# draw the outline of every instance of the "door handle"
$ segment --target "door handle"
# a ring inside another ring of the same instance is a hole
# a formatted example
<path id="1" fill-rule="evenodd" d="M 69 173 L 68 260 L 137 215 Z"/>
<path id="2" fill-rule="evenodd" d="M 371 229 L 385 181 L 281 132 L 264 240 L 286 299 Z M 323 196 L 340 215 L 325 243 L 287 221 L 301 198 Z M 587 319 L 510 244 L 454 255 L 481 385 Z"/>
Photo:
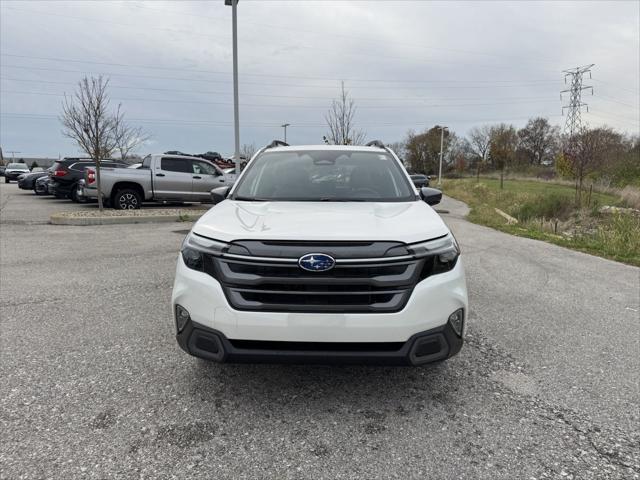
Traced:
<path id="1" fill-rule="evenodd" d="M 193 179 L 201 179 L 201 176 L 193 176 Z"/>
<path id="2" fill-rule="evenodd" d="M 166 175 L 162 173 L 157 173 L 156 176 L 159 177 L 163 177 Z"/>

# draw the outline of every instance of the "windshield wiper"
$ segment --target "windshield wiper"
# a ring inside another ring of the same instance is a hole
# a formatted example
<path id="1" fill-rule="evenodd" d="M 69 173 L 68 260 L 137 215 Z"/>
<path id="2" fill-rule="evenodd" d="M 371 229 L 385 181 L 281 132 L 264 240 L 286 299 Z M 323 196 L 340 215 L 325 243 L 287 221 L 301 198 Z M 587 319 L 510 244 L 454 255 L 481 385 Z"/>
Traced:
<path id="1" fill-rule="evenodd" d="M 256 197 L 250 197 L 236 196 L 238 197 L 234 197 L 233 200 L 242 201 L 257 201 L 262 202 L 271 201 L 271 199 L 268 199 Z"/>

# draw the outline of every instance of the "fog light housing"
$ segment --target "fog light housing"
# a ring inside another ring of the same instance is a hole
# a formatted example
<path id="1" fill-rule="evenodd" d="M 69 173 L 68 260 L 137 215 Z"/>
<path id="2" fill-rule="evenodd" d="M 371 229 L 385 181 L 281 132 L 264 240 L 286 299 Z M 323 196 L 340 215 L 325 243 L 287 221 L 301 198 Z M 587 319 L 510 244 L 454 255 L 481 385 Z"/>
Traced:
<path id="1" fill-rule="evenodd" d="M 176 305 L 175 310 L 175 317 L 177 332 L 178 333 L 182 332 L 187 323 L 190 319 L 190 314 L 185 308 L 180 305 Z"/>
<path id="2" fill-rule="evenodd" d="M 461 308 L 455 311 L 449 316 L 448 321 L 451 326 L 456 334 L 460 337 L 462 337 L 463 328 L 464 326 L 464 309 Z"/>

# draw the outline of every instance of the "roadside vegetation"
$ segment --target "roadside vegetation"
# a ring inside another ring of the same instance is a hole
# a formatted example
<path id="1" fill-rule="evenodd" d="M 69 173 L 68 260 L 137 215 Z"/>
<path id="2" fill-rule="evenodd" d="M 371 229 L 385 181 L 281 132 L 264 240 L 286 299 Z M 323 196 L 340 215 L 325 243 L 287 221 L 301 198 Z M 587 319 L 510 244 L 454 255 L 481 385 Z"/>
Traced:
<path id="1" fill-rule="evenodd" d="M 512 234 L 546 241 L 566 247 L 634 265 L 640 266 L 640 210 L 634 209 L 623 197 L 622 191 L 616 193 L 590 190 L 582 192 L 580 207 L 576 202 L 575 186 L 542 181 L 509 179 L 503 182 L 503 189 L 499 179 L 481 178 L 446 179 L 443 184 L 444 193 L 468 204 L 471 209 L 468 219 L 473 222 L 491 227 Z"/>

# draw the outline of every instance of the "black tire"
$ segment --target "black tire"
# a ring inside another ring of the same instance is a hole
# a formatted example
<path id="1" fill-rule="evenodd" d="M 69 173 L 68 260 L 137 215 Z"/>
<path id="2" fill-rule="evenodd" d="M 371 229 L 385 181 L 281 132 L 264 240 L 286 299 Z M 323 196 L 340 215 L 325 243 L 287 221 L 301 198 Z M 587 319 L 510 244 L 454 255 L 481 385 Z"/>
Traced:
<path id="1" fill-rule="evenodd" d="M 10 181 L 6 176 L 5 179 L 5 183 L 10 183 Z"/>
<path id="2" fill-rule="evenodd" d="M 116 192 L 115 196 L 113 198 L 113 208 L 119 210 L 136 209 L 140 209 L 142 200 L 140 194 L 136 190 L 132 189 L 125 188 Z"/>
<path id="3" fill-rule="evenodd" d="M 74 185 L 69 195 L 70 199 L 75 203 L 86 203 L 87 199 L 83 197 L 79 197 L 77 193 L 77 185 Z"/>

